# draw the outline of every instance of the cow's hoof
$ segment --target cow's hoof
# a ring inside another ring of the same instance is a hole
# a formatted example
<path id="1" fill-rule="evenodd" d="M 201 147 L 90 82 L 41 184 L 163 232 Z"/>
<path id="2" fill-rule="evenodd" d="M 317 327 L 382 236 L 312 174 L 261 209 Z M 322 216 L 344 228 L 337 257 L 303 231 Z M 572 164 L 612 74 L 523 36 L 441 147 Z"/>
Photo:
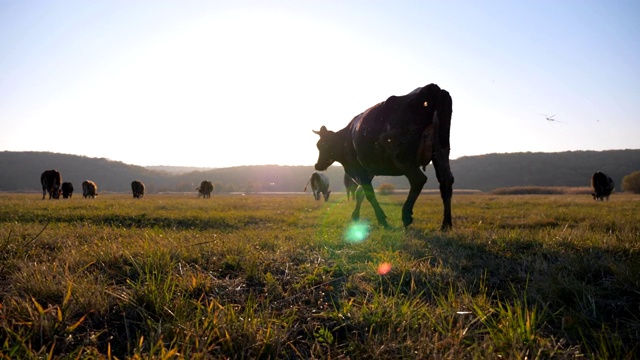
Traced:
<path id="1" fill-rule="evenodd" d="M 444 232 L 448 231 L 452 229 L 452 224 L 443 223 L 441 226 L 440 230 Z"/>

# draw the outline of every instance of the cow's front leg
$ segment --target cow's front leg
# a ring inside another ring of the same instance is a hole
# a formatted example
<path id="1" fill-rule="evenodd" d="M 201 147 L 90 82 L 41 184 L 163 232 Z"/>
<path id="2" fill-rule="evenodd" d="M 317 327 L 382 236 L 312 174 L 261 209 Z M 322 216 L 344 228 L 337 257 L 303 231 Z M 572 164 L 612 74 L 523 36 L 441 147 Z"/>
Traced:
<path id="1" fill-rule="evenodd" d="M 382 227 L 388 228 L 390 227 L 386 219 L 386 216 L 384 212 L 376 199 L 374 189 L 370 182 L 369 184 L 362 184 L 361 188 L 363 189 L 365 196 L 373 208 L 378 222 Z"/>

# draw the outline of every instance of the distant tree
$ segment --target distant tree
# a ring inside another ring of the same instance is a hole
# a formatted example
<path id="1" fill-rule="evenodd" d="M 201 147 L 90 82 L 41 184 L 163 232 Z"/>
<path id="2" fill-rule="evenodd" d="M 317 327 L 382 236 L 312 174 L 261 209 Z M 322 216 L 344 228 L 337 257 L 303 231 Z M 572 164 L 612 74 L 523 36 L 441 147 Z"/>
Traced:
<path id="1" fill-rule="evenodd" d="M 389 195 L 393 193 L 395 189 L 395 187 L 393 184 L 389 183 L 383 183 L 379 185 L 378 189 L 378 193 L 381 195 Z"/>
<path id="2" fill-rule="evenodd" d="M 221 181 L 217 181 L 213 184 L 214 186 L 214 193 L 217 194 L 223 192 L 225 187 L 223 183 Z"/>
<path id="3" fill-rule="evenodd" d="M 623 177 L 622 182 L 622 189 L 625 191 L 634 192 L 632 193 L 640 194 L 640 171 L 635 171 L 630 174 Z"/>

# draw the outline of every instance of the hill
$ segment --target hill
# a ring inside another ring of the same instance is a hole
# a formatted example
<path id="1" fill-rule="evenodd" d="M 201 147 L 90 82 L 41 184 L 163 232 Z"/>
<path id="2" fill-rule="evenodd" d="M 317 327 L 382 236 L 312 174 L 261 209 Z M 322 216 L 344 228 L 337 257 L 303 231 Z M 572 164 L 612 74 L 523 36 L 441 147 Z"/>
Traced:
<path id="1" fill-rule="evenodd" d="M 106 159 L 46 152 L 13 152 L 5 151 L 0 153 L 0 191 L 14 191 L 41 192 L 39 178 L 43 170 L 54 168 L 62 173 L 63 181 L 70 181 L 79 188 L 82 181 L 89 179 L 97 182 L 100 192 L 129 192 L 131 180 L 141 180 L 146 184 L 148 192 L 192 192 L 204 180 L 210 180 L 216 184 L 217 191 L 270 192 L 301 192 L 314 170 L 312 166 L 283 166 L 273 165 L 245 166 L 211 169 L 180 167 L 147 168 Z M 451 167 L 455 177 L 454 189 L 474 189 L 486 191 L 501 187 L 524 186 L 589 186 L 590 176 L 597 170 L 603 171 L 614 179 L 617 191 L 621 191 L 620 185 L 623 176 L 640 169 L 640 150 L 609 150 L 605 151 L 577 151 L 554 153 L 525 153 L 493 154 L 463 157 L 451 161 Z M 327 171 L 334 191 L 344 191 L 342 184 L 343 168 L 334 164 Z M 391 183 L 398 189 L 408 189 L 408 181 L 403 177 L 376 177 L 373 184 Z M 438 183 L 432 166 L 428 166 L 426 172 L 429 179 L 425 189 L 438 189 Z"/>

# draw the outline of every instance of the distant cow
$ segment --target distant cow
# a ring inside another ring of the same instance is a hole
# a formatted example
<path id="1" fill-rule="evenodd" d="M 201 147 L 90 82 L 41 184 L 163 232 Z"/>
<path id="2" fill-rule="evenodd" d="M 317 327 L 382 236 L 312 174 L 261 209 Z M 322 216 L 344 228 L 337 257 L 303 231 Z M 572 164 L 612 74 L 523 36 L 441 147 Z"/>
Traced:
<path id="1" fill-rule="evenodd" d="M 97 186 L 95 182 L 89 180 L 85 180 L 82 184 L 83 193 L 83 197 L 86 198 L 94 198 L 98 195 L 97 192 L 98 187 Z"/>
<path id="2" fill-rule="evenodd" d="M 145 192 L 145 185 L 140 181 L 136 180 L 131 183 L 131 187 L 133 195 L 133 198 L 138 198 L 138 199 L 143 197 Z"/>
<path id="3" fill-rule="evenodd" d="M 373 207 L 379 224 L 385 227 L 389 227 L 385 214 L 376 198 L 371 179 L 378 175 L 395 176 L 403 175 L 409 180 L 410 190 L 402 209 L 402 221 L 405 228 L 413 222 L 413 207 L 427 180 L 426 176 L 422 171 L 429 163 L 433 162 L 443 204 L 443 218 L 441 229 L 446 230 L 452 228 L 451 208 L 452 188 L 454 178 L 449 165 L 450 143 L 450 129 L 452 113 L 452 99 L 449 93 L 434 83 L 418 88 L 403 96 L 391 96 L 384 101 L 371 107 L 353 118 L 348 125 L 338 131 L 330 131 L 323 125 L 319 131 L 313 131 L 321 137 L 317 144 L 319 155 L 314 169 L 318 171 L 324 171 L 335 162 L 341 163 L 346 173 L 359 183 L 363 191 L 357 190 L 355 208 L 352 214 L 352 220 L 359 220 L 361 203 L 365 197 Z"/>
<path id="4" fill-rule="evenodd" d="M 49 192 L 49 198 L 59 199 L 60 191 L 62 180 L 61 174 L 56 170 L 45 170 L 41 175 L 41 182 L 43 193 L 43 199 L 45 199 L 46 193 Z"/>
<path id="5" fill-rule="evenodd" d="M 63 198 L 71 198 L 74 190 L 72 183 L 68 182 L 64 182 L 61 187 L 62 191 Z"/>
<path id="6" fill-rule="evenodd" d="M 314 172 L 308 182 L 304 189 L 305 192 L 309 183 L 311 183 L 311 187 L 313 192 L 314 197 L 316 200 L 320 200 L 321 195 L 323 196 L 325 201 L 328 201 L 331 192 L 329 189 L 330 184 L 329 179 L 325 174 Z"/>
<path id="7" fill-rule="evenodd" d="M 210 198 L 211 194 L 213 191 L 214 187 L 211 181 L 207 180 L 205 180 L 201 182 L 200 186 L 195 189 L 199 192 L 198 197 L 202 196 L 204 198 Z"/>
<path id="8" fill-rule="evenodd" d="M 345 172 L 343 181 L 346 189 L 347 197 L 348 200 L 352 199 L 355 200 L 356 196 L 356 191 L 359 185 L 348 175 Z"/>
<path id="9" fill-rule="evenodd" d="M 601 201 L 608 200 L 610 195 L 614 189 L 615 186 L 613 180 L 609 176 L 599 171 L 593 174 L 591 178 L 591 185 L 594 191 L 592 194 L 593 199 Z"/>

